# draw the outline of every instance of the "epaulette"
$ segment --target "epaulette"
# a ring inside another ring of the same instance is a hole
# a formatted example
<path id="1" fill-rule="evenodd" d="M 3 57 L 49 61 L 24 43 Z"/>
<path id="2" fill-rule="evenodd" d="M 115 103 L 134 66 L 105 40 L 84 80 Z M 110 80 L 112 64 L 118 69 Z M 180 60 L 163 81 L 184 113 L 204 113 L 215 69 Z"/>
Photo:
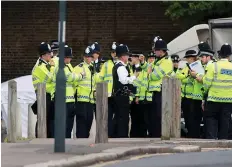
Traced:
<path id="1" fill-rule="evenodd" d="M 82 67 L 83 67 L 83 63 L 81 63 L 77 66 Z"/>
<path id="2" fill-rule="evenodd" d="M 39 60 L 38 66 L 42 65 L 43 61 Z"/>
<path id="3" fill-rule="evenodd" d="M 51 65 L 50 64 L 46 64 L 46 68 L 47 68 L 49 72 L 51 68 Z"/>

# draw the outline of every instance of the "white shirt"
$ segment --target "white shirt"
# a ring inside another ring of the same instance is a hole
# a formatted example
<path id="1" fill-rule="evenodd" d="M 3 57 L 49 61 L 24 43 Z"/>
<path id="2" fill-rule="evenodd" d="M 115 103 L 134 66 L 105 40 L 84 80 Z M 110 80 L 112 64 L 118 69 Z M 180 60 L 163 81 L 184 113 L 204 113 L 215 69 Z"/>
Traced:
<path id="1" fill-rule="evenodd" d="M 120 66 L 117 70 L 118 77 L 119 79 L 119 83 L 120 81 L 123 85 L 128 84 L 132 84 L 133 82 L 136 78 L 135 76 L 127 77 L 129 75 L 127 70 L 125 66 L 126 66 L 122 61 L 118 61 L 117 63 L 121 62 L 123 65 L 124 66 Z"/>
<path id="2" fill-rule="evenodd" d="M 137 69 L 140 65 L 141 64 L 136 64 L 135 66 Z"/>
<path id="3" fill-rule="evenodd" d="M 97 65 L 98 62 L 98 59 L 94 61 Z"/>

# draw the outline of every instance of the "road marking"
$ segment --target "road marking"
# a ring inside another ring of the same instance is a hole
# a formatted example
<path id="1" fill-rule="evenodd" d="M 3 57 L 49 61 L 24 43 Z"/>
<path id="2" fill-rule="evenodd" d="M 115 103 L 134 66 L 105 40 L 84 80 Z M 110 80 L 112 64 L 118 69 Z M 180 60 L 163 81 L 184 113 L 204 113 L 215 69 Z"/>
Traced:
<path id="1" fill-rule="evenodd" d="M 201 152 L 217 151 L 223 151 L 232 150 L 232 148 L 203 148 L 202 147 Z"/>
<path id="2" fill-rule="evenodd" d="M 161 155 L 165 155 L 174 154 L 172 153 L 158 153 L 154 154 L 148 154 L 142 155 L 134 156 L 127 160 L 136 160 L 149 157 Z"/>
<path id="3" fill-rule="evenodd" d="M 114 164 L 119 162 L 128 161 L 133 161 L 138 160 L 144 158 L 146 158 L 154 156 L 167 155 L 172 154 L 174 153 L 158 153 L 154 154 L 149 154 L 134 156 L 130 158 L 126 159 L 128 158 L 124 159 L 118 160 L 106 162 L 99 162 L 98 164 L 94 164 L 94 165 L 88 167 L 105 167 L 103 166 Z"/>
<path id="4" fill-rule="evenodd" d="M 97 163 L 99 164 L 95 164 L 91 166 L 88 167 L 104 167 L 104 166 L 113 164 L 123 161 L 121 160 L 114 160 L 116 161 L 102 162 Z"/>

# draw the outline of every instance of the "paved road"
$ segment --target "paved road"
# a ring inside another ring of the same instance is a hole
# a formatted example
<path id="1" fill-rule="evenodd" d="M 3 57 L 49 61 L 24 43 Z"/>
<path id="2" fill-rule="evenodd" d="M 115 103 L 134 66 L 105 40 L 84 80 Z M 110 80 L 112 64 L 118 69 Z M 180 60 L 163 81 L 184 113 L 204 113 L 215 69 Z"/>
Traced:
<path id="1" fill-rule="evenodd" d="M 177 154 L 165 155 L 160 155 L 144 158 L 137 160 L 132 160 L 122 161 L 114 164 L 103 166 L 106 167 L 157 167 L 232 167 L 232 151 L 230 150 L 228 151 L 212 151 L 208 152 L 192 153 Z"/>

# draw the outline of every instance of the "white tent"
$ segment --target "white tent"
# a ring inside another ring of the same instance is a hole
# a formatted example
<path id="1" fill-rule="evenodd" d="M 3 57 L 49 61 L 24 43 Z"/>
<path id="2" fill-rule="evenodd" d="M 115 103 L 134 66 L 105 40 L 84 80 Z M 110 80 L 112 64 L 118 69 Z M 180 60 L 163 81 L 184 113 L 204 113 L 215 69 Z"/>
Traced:
<path id="1" fill-rule="evenodd" d="M 169 48 L 168 55 L 177 54 L 182 58 L 184 57 L 186 51 L 191 49 L 196 50 L 198 50 L 198 45 L 201 41 L 205 41 L 209 40 L 209 26 L 206 24 L 202 24 L 194 26 L 185 32 L 180 35 L 170 42 L 168 44 L 168 50 Z"/>
<path id="2" fill-rule="evenodd" d="M 27 132 L 28 128 L 28 105 L 35 102 L 36 98 L 36 97 L 32 83 L 32 76 L 30 75 L 26 75 L 28 76 L 23 76 L 18 78 L 12 79 L 15 80 L 17 83 L 17 101 L 19 105 L 18 108 L 20 109 L 21 113 L 21 117 L 22 133 L 22 137 L 24 137 L 26 138 L 28 134 Z M 8 81 L 1 84 L 1 105 L 2 115 L 7 127 L 7 123 L 8 103 L 8 82 L 10 81 Z M 90 138 L 94 138 L 96 133 L 96 122 L 94 118 L 90 134 Z"/>
<path id="3" fill-rule="evenodd" d="M 36 97 L 32 83 L 32 76 L 30 75 L 26 75 L 28 76 L 23 76 L 18 78 L 12 79 L 15 80 L 17 83 L 17 101 L 19 105 L 20 106 L 18 106 L 21 112 L 21 116 L 22 132 L 22 137 L 27 137 L 28 118 L 28 106 L 30 103 L 34 103 L 36 99 Z M 7 81 L 1 84 L 1 105 L 2 115 L 7 127 L 7 122 L 8 104 L 8 82 L 10 81 Z"/>

